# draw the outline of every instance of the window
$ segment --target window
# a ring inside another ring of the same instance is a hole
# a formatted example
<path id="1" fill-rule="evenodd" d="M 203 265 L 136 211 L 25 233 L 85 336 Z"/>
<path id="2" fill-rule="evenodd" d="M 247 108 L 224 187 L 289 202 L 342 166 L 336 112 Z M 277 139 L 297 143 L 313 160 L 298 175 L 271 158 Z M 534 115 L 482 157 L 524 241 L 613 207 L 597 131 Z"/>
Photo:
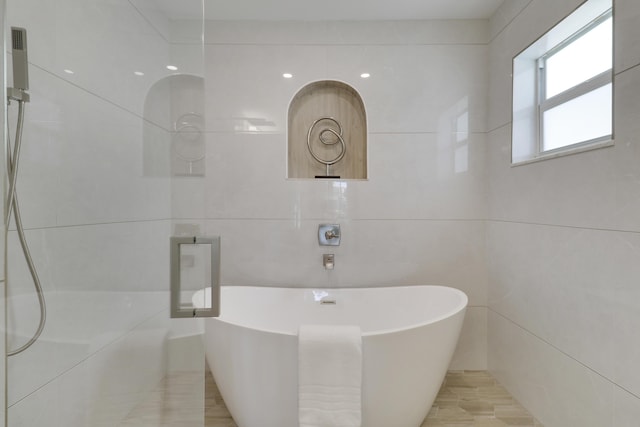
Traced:
<path id="1" fill-rule="evenodd" d="M 613 30 L 611 0 L 590 0 L 524 51 L 514 58 L 513 119 L 512 162 L 516 163 L 598 147 L 612 142 L 612 36 Z"/>

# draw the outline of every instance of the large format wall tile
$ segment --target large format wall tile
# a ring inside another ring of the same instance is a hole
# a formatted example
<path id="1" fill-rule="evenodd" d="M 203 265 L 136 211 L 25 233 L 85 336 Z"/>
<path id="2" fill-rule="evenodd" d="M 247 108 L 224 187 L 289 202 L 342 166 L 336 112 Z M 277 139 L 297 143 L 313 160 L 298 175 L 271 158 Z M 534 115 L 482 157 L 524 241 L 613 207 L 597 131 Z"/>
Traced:
<path id="1" fill-rule="evenodd" d="M 422 45 L 382 46 L 376 45 L 332 46 L 327 49 L 327 78 L 344 81 L 353 86 L 361 95 L 367 111 L 369 131 L 373 133 L 384 132 L 436 132 L 459 121 L 464 121 L 466 132 L 485 132 L 485 124 L 487 75 L 486 70 L 486 46 L 482 45 Z M 364 80 L 359 77 L 364 71 L 372 76 Z"/>
<path id="2" fill-rule="evenodd" d="M 517 17 L 517 15 L 533 0 L 510 0 L 502 3 L 490 19 L 489 37 L 492 42 L 500 32 L 504 30 L 511 21 Z"/>
<path id="3" fill-rule="evenodd" d="M 49 1 L 8 1 L 7 17 L 10 25 L 26 27 L 28 32 L 29 58 L 33 68 L 40 68 L 109 101 L 142 116 L 143 102 L 146 92 L 155 81 L 171 72 L 164 67 L 168 64 L 168 47 L 166 41 L 135 7 L 127 0 L 106 1 L 102 0 L 75 0 Z M 146 73 L 143 77 L 134 75 L 134 70 Z M 72 75 L 64 70 L 71 70 Z"/>
<path id="4" fill-rule="evenodd" d="M 209 132 L 229 131 L 238 132 L 268 132 L 285 133 L 287 126 L 287 115 L 289 104 L 297 92 L 308 83 L 329 78 L 326 69 L 326 47 L 321 45 L 304 46 L 286 45 L 205 45 L 205 73 L 206 127 Z M 283 73 L 290 73 L 294 76 L 289 79 L 283 78 Z"/>
<path id="5" fill-rule="evenodd" d="M 499 382 L 545 426 L 571 426 L 592 427 L 613 426 L 614 413 L 613 404 L 615 385 L 587 367 L 571 358 L 513 323 L 508 319 L 489 310 L 489 370 Z"/>
<path id="6" fill-rule="evenodd" d="M 613 0 L 615 12 L 614 38 L 615 42 L 614 53 L 614 68 L 616 72 L 621 72 L 640 64 L 640 48 L 636 42 L 640 36 L 640 29 L 637 24 L 640 14 L 640 10 L 636 1 L 632 0 Z"/>
<path id="7" fill-rule="evenodd" d="M 102 350 L 81 361 L 71 369 L 57 375 L 27 397 L 9 407 L 9 424 L 13 427 L 29 427 L 35 425 L 43 425 L 59 427 L 84 427 L 88 426 L 103 427 L 118 425 L 137 402 L 145 398 L 164 376 L 167 362 L 166 335 L 169 328 L 167 310 L 142 323 Z"/>
<path id="8" fill-rule="evenodd" d="M 466 311 L 465 318 L 458 344 L 449 368 L 451 370 L 487 370 L 487 308 L 483 306 L 469 306 Z"/>
<path id="9" fill-rule="evenodd" d="M 186 218 L 200 218 L 205 208 L 207 218 L 227 218 L 286 219 L 290 218 L 383 219 L 484 219 L 486 210 L 485 171 L 484 165 L 485 137 L 482 133 L 472 134 L 445 129 L 440 134 L 369 134 L 369 180 L 326 181 L 299 179 L 286 179 L 285 140 L 282 134 L 220 133 L 208 133 L 206 177 L 176 178 L 173 184 L 174 216 Z"/>
<path id="10" fill-rule="evenodd" d="M 486 304 L 486 275 L 484 253 L 484 222 L 486 215 L 485 129 L 487 81 L 487 22 L 446 21 L 359 23 L 254 23 L 207 21 L 205 25 L 206 160 L 205 176 L 182 177 L 172 181 L 172 207 L 177 229 L 189 223 L 205 233 L 222 235 L 224 285 L 345 286 L 397 285 L 429 283 L 458 287 L 468 293 L 475 311 L 470 316 L 480 325 L 467 331 L 455 366 L 481 368 L 485 366 L 486 317 L 479 313 Z M 368 116 L 368 179 L 336 181 L 287 180 L 287 108 L 295 93 L 309 82 L 333 78 L 351 85 L 361 94 Z M 322 222 L 339 222 L 345 239 L 339 248 L 321 248 L 317 242 L 317 225 Z M 336 269 L 328 272 L 322 268 L 321 255 L 330 251 L 336 253 Z M 281 76 L 286 72 L 294 74 L 290 80 Z M 371 75 L 367 80 L 359 76 L 365 72 Z"/>
<path id="11" fill-rule="evenodd" d="M 213 21 L 206 21 L 205 44 L 252 44 L 347 45 L 370 45 L 381 44 L 386 45 L 395 44 L 399 45 L 414 44 L 487 44 L 487 25 L 485 20 L 450 20 L 378 21 L 373 24 L 365 21 L 303 21 Z"/>
<path id="12" fill-rule="evenodd" d="M 630 152 L 634 148 L 621 146 L 609 147 L 584 153 L 513 167 L 510 163 L 511 126 L 504 126 L 490 133 L 487 154 L 489 168 L 488 181 L 490 199 L 489 206 L 489 218 L 511 221 L 612 229 L 617 227 L 614 214 L 616 210 L 616 176 L 623 177 L 626 172 L 616 166 L 615 158 L 620 151 Z"/>
<path id="13" fill-rule="evenodd" d="M 636 233 L 630 233 L 563 227 L 553 227 L 525 224 L 496 222 L 490 224 L 488 231 L 488 253 L 490 277 L 489 307 L 603 376 L 633 392 L 640 392 L 640 377 L 634 374 L 634 362 L 640 355 L 640 346 L 633 337 L 640 321 L 638 300 L 640 293 L 635 284 L 640 274 L 640 239 Z"/>
<path id="14" fill-rule="evenodd" d="M 143 142 L 143 124 L 140 118 L 69 83 L 33 66 L 30 73 L 31 87 L 31 102 L 26 106 L 24 131 L 18 181 L 19 199 L 24 226 L 28 228 L 138 220 L 166 219 L 170 216 L 169 177 L 156 176 L 144 177 Z"/>
<path id="15" fill-rule="evenodd" d="M 208 220 L 203 231 L 208 234 L 221 236 L 222 258 L 222 283 L 228 285 L 296 286 L 305 287 L 357 287 L 430 284 L 453 286 L 466 292 L 472 305 L 482 306 L 486 305 L 484 258 L 484 225 L 482 221 L 378 220 L 354 220 L 340 221 L 342 235 L 341 246 L 323 247 L 318 245 L 317 231 L 319 223 L 331 220 L 239 220 Z M 322 253 L 335 253 L 336 265 L 335 270 L 325 270 L 322 264 Z"/>
<path id="16" fill-rule="evenodd" d="M 27 238 L 32 248 L 32 255 L 42 283 L 47 304 L 47 322 L 41 338 L 27 351 L 11 359 L 9 364 L 10 402 L 15 402 L 97 351 L 109 345 L 141 322 L 168 307 L 168 222 L 147 222 L 142 224 L 128 223 L 96 226 L 53 228 L 27 232 Z M 25 342 L 36 329 L 39 316 L 38 304 L 28 272 L 19 252 L 10 250 L 10 273 L 8 311 L 11 349 Z M 9 235 L 9 248 L 18 248 L 18 243 L 14 232 Z"/>

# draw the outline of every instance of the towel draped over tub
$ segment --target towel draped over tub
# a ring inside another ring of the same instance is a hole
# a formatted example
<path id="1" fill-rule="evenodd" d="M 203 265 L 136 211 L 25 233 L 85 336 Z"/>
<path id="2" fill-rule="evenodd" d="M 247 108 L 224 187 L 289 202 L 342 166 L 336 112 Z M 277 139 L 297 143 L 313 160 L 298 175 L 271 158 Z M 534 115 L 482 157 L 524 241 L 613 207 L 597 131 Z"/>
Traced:
<path id="1" fill-rule="evenodd" d="M 362 340 L 361 331 L 358 326 L 318 325 L 300 325 L 298 337 L 298 360 L 299 366 L 298 387 L 299 427 L 361 427 L 362 365 Z"/>

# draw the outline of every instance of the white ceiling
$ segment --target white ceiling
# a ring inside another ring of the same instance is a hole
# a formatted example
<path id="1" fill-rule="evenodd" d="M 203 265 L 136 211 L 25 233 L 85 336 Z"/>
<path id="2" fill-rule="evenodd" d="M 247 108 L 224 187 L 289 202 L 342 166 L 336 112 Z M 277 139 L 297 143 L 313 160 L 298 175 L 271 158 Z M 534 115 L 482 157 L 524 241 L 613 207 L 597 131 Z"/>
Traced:
<path id="1" fill-rule="evenodd" d="M 203 0 L 206 19 L 223 20 L 399 20 L 432 19 L 487 19 L 494 13 L 503 0 L 321 0 Z M 175 19 L 194 18 L 202 14 L 202 0 L 158 0 L 167 15 Z"/>

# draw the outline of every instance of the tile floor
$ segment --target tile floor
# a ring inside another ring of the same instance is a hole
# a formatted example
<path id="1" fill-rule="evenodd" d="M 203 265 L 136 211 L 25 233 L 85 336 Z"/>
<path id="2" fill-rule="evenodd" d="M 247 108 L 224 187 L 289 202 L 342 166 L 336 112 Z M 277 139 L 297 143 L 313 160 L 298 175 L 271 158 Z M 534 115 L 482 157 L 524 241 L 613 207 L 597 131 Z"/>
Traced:
<path id="1" fill-rule="evenodd" d="M 449 371 L 432 407 L 421 427 L 504 427 L 508 426 L 529 427 L 544 427 L 534 418 L 489 374 L 485 371 Z"/>
<path id="2" fill-rule="evenodd" d="M 201 372 L 178 372 L 168 375 L 148 394 L 147 398 L 135 407 L 120 424 L 119 427 L 203 427 L 203 420 L 204 406 L 208 404 L 206 397 L 206 380 Z M 234 426 L 236 424 L 228 424 Z"/>
<path id="3" fill-rule="evenodd" d="M 536 420 L 509 395 L 507 391 L 485 371 L 449 371 L 433 406 L 421 427 L 543 427 L 540 423 Z M 202 374 L 184 373 L 171 375 L 164 379 L 143 403 L 134 408 L 122 423 L 120 427 L 204 427 L 237 427 L 226 407 L 211 374 L 207 371 L 202 388 Z"/>

